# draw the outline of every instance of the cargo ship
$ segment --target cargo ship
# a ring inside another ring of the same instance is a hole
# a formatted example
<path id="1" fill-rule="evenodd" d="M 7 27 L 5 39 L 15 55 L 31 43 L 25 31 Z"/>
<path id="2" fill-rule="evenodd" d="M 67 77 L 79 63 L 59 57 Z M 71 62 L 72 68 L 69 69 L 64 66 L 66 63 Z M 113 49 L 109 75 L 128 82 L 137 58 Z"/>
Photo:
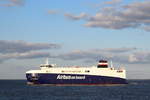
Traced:
<path id="1" fill-rule="evenodd" d="M 107 61 L 105 60 L 100 60 L 97 65 L 97 66 L 86 67 L 78 66 L 61 67 L 57 67 L 55 64 L 49 64 L 47 59 L 46 64 L 41 64 L 39 70 L 30 70 L 26 72 L 27 83 L 30 84 L 41 84 L 58 85 L 98 85 L 115 84 L 127 84 L 126 75 L 126 70 L 123 68 L 121 68 L 115 69 L 111 63 L 109 68 L 108 64 L 109 65 Z"/>

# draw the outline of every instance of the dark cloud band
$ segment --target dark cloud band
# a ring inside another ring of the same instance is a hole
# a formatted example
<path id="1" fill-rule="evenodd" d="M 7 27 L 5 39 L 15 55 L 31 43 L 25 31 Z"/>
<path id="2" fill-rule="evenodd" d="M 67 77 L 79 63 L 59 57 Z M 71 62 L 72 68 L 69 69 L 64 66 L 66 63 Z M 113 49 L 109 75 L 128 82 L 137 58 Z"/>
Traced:
<path id="1" fill-rule="evenodd" d="M 58 49 L 61 48 L 61 45 L 57 44 L 47 43 L 34 43 L 22 41 L 18 40 L 20 41 L 12 41 L 4 40 L 0 40 L 0 62 L 7 61 L 5 60 L 12 59 L 29 59 L 36 58 L 47 57 L 51 57 L 49 52 L 41 51 L 42 50 Z"/>
<path id="2" fill-rule="evenodd" d="M 54 58 L 56 58 L 66 60 L 82 60 L 90 62 L 91 61 L 98 61 L 99 59 L 103 59 L 112 60 L 116 62 L 130 64 L 137 64 L 135 63 L 141 64 L 150 63 L 150 52 L 146 51 L 139 52 L 138 49 L 134 48 L 107 48 L 105 49 L 98 49 L 83 51 L 80 50 L 71 52 L 69 53 L 58 55 Z"/>
<path id="3" fill-rule="evenodd" d="M 0 53 L 17 53 L 15 52 L 20 53 L 32 51 L 34 51 L 48 49 L 57 49 L 61 47 L 59 44 L 45 43 L 33 43 L 22 41 L 18 40 L 20 41 L 14 41 L 0 40 Z"/>

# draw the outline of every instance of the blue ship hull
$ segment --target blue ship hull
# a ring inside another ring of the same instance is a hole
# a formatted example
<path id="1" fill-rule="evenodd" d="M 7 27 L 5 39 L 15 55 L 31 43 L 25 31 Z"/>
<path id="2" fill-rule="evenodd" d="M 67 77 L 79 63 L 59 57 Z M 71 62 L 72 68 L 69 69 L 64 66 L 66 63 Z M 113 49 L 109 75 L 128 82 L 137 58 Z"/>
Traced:
<path id="1" fill-rule="evenodd" d="M 127 84 L 127 83 L 126 79 L 114 77 L 101 76 L 93 75 L 85 75 L 69 74 L 50 74 L 44 73 L 46 74 L 42 73 L 43 74 L 39 73 L 37 74 L 34 75 L 34 76 L 31 74 L 26 74 L 26 76 L 28 83 L 35 84 L 45 84 L 60 85 L 70 84 L 85 85 L 93 85 L 108 84 Z"/>

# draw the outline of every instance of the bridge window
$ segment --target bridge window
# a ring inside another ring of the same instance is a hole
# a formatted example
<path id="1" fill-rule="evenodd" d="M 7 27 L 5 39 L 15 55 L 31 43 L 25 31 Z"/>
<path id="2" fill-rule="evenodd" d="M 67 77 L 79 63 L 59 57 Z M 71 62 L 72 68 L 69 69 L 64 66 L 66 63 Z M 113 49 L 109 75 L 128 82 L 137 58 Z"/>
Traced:
<path id="1" fill-rule="evenodd" d="M 91 72 L 89 70 L 85 70 L 85 72 Z"/>

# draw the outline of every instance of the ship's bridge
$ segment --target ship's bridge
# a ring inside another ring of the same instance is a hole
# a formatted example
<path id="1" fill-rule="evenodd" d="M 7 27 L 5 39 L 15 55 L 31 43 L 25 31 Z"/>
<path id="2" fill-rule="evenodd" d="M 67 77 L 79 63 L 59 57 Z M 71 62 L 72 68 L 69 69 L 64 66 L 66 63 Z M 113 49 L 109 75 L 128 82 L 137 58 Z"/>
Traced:
<path id="1" fill-rule="evenodd" d="M 45 64 L 41 64 L 40 67 L 42 69 L 49 68 L 51 68 L 57 65 L 55 64 L 50 64 L 48 63 L 48 59 L 47 59 Z"/>
<path id="2" fill-rule="evenodd" d="M 40 67 L 41 68 L 45 67 L 49 68 L 54 67 L 52 65 L 48 64 L 41 64 Z"/>

